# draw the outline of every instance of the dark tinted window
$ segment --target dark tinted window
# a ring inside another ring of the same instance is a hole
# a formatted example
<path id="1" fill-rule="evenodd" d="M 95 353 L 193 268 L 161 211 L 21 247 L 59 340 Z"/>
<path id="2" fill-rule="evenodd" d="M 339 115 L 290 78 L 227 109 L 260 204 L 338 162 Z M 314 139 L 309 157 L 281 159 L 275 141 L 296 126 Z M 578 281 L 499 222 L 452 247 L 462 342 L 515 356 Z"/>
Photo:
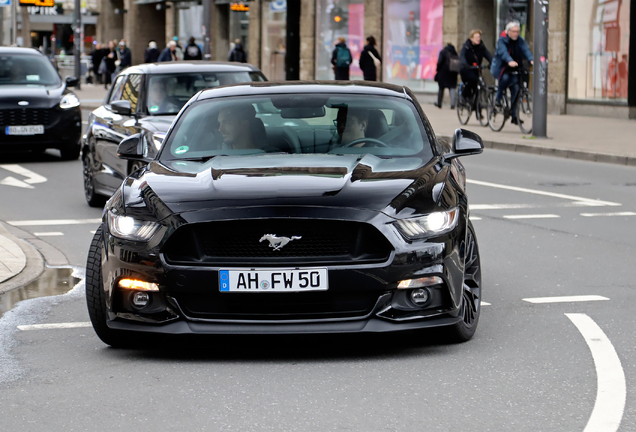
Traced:
<path id="1" fill-rule="evenodd" d="M 53 66 L 47 58 L 39 55 L 17 54 L 0 55 L 0 85 L 32 85 L 57 86 L 61 84 L 60 79 Z"/>

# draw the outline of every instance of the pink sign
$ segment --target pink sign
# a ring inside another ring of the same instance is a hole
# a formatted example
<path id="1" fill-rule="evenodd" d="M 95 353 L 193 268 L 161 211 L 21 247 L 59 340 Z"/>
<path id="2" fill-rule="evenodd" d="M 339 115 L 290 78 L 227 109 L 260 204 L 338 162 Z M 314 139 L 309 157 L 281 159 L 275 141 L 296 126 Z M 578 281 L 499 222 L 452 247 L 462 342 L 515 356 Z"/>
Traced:
<path id="1" fill-rule="evenodd" d="M 428 80 L 432 80 L 436 72 L 438 54 L 443 48 L 443 34 L 442 30 L 443 18 L 443 0 L 420 0 L 420 47 L 419 54 L 420 60 L 419 64 L 420 70 L 419 77 Z"/>
<path id="2" fill-rule="evenodd" d="M 353 60 L 350 69 L 350 74 L 353 76 L 362 76 L 362 72 L 359 66 L 359 60 L 361 52 L 363 51 L 365 38 L 364 33 L 364 4 L 348 4 L 349 30 L 347 45 L 351 52 Z"/>

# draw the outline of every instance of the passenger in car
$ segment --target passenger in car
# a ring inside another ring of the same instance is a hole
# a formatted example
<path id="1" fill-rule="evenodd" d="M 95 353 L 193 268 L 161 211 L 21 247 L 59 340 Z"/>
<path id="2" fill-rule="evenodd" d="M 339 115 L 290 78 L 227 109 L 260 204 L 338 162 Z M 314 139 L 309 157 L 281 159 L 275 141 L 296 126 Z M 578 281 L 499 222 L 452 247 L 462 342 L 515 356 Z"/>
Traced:
<path id="1" fill-rule="evenodd" d="M 168 101 L 167 96 L 167 86 L 165 81 L 161 79 L 153 79 L 150 86 L 148 98 L 148 109 L 150 113 L 164 113 L 169 111 L 170 105 L 175 105 Z"/>
<path id="2" fill-rule="evenodd" d="M 246 104 L 244 105 L 235 105 L 224 108 L 218 113 L 219 131 L 224 139 L 222 148 L 239 149 L 263 149 L 264 145 L 260 145 L 265 139 L 265 128 L 262 121 L 256 117 L 256 112 L 252 104 Z"/>
<path id="3" fill-rule="evenodd" d="M 338 142 L 341 146 L 345 146 L 357 140 L 364 139 L 366 135 L 365 132 L 368 126 L 368 110 L 364 109 L 356 108 L 341 107 L 338 111 L 336 122 L 337 131 L 339 137 Z M 359 142 L 351 147 L 360 147 L 364 146 L 365 142 Z"/>

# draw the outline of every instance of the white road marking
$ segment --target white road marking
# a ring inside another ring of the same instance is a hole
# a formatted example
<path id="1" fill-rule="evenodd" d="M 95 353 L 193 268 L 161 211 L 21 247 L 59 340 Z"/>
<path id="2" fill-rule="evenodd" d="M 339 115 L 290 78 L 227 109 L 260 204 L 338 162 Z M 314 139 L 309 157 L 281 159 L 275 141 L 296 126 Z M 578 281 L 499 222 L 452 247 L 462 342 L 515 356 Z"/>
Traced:
<path id="1" fill-rule="evenodd" d="M 34 189 L 34 187 L 11 176 L 9 176 L 0 181 L 0 184 L 8 186 L 18 187 L 23 188 Z"/>
<path id="2" fill-rule="evenodd" d="M 544 191 L 540 190 L 524 188 L 500 184 L 468 179 L 467 183 L 484 186 L 521 192 L 558 198 L 585 203 L 584 205 L 600 206 L 620 206 L 623 204 L 612 202 L 597 200 L 581 197 Z"/>
<path id="3" fill-rule="evenodd" d="M 584 338 L 592 354 L 597 374 L 597 393 L 594 407 L 586 426 L 583 432 L 614 432 L 618 430 L 622 419 L 626 400 L 626 385 L 624 372 L 619 358 L 611 342 L 599 326 L 586 314 L 572 313 L 566 315 L 578 329 Z"/>
<path id="4" fill-rule="evenodd" d="M 548 208 L 558 207 L 560 208 L 583 207 L 604 206 L 586 202 L 571 201 L 573 202 L 553 203 L 549 204 L 539 203 L 530 204 L 526 203 L 486 204 L 472 204 L 468 207 L 472 210 L 491 210 L 514 209 L 525 209 Z"/>
<path id="5" fill-rule="evenodd" d="M 600 217 L 609 216 L 607 217 L 616 216 L 636 216 L 636 212 L 617 212 L 613 213 L 582 213 L 579 215 L 586 217 Z"/>
<path id="6" fill-rule="evenodd" d="M 597 295 L 580 295 L 576 296 L 562 296 L 548 297 L 528 298 L 524 298 L 521 300 L 531 303 L 539 304 L 542 303 L 553 303 L 576 302 L 599 301 L 611 300 L 608 298 L 603 296 Z"/>
<path id="7" fill-rule="evenodd" d="M 536 219 L 555 218 L 560 218 L 560 216 L 555 214 L 529 214 L 527 215 L 504 215 L 503 218 L 508 219 Z"/>
<path id="8" fill-rule="evenodd" d="M 96 232 L 96 230 L 95 230 L 88 231 L 92 234 L 95 234 Z"/>
<path id="9" fill-rule="evenodd" d="M 24 188 L 33 189 L 32 184 L 42 183 L 47 181 L 47 178 L 43 176 L 16 164 L 0 164 L 0 168 L 4 169 L 24 177 L 26 177 L 26 180 L 22 181 L 12 176 L 9 176 L 0 181 L 0 184 L 10 186 Z"/>
<path id="10" fill-rule="evenodd" d="M 22 331 L 36 330 L 55 329 L 78 328 L 87 327 L 91 327 L 91 322 L 71 322 L 69 323 L 58 323 L 44 324 L 24 325 L 20 325 L 16 327 Z"/>
<path id="11" fill-rule="evenodd" d="M 491 304 L 487 302 L 482 301 L 481 304 L 483 306 L 490 306 Z"/>
<path id="12" fill-rule="evenodd" d="M 47 220 L 36 220 L 14 221 L 7 221 L 7 223 L 13 226 L 39 226 L 62 225 L 92 224 L 101 223 L 101 218 L 96 218 L 94 219 L 69 219 Z"/>
<path id="13" fill-rule="evenodd" d="M 34 232 L 33 234 L 36 236 L 40 237 L 49 236 L 62 236 L 65 234 L 61 232 Z"/>
<path id="14" fill-rule="evenodd" d="M 471 216 L 468 218 L 472 221 L 478 221 L 483 219 L 481 217 Z"/>

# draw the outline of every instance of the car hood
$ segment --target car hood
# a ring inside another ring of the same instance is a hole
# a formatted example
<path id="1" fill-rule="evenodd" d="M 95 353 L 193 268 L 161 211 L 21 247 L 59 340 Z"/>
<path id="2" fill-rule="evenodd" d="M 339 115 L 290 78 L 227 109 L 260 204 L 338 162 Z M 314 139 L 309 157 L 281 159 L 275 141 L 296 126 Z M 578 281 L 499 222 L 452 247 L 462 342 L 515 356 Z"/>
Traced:
<path id="1" fill-rule="evenodd" d="M 56 87 L 52 86 L 26 85 L 0 85 L 0 109 L 31 108 L 49 108 L 59 103 L 63 94 L 68 93 L 65 86 Z M 17 105 L 23 101 L 28 102 L 28 105 Z"/>
<path id="2" fill-rule="evenodd" d="M 382 159 L 372 155 L 259 155 L 255 156 L 218 156 L 206 162 L 177 161 L 153 162 L 135 177 L 128 178 L 124 183 L 122 193 L 127 212 L 136 213 L 135 209 L 152 208 L 158 219 L 177 213 L 224 208 L 282 206 L 334 207 L 379 211 L 393 217 L 404 217 L 410 214 L 433 211 L 440 203 L 448 168 L 436 159 L 427 161 L 417 158 Z"/>
<path id="3" fill-rule="evenodd" d="M 160 116 L 149 116 L 139 120 L 141 127 L 151 132 L 160 132 L 164 133 L 167 132 L 173 121 L 176 115 L 164 115 Z"/>

